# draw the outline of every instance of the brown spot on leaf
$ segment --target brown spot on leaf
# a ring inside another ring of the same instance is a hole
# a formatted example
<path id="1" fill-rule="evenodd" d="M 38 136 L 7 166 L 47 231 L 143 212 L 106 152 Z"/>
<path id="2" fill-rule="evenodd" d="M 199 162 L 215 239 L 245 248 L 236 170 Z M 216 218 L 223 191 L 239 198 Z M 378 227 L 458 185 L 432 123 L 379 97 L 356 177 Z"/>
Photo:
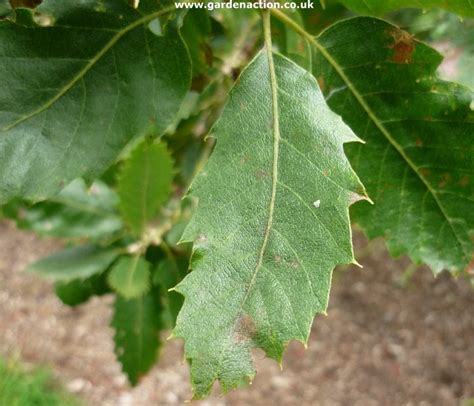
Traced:
<path id="1" fill-rule="evenodd" d="M 248 341 L 254 338 L 256 334 L 257 330 L 255 323 L 251 317 L 247 314 L 242 314 L 238 319 L 236 323 L 234 332 L 235 338 L 238 342 Z"/>
<path id="2" fill-rule="evenodd" d="M 448 173 L 444 173 L 438 186 L 441 188 L 445 188 L 447 185 L 447 184 L 451 182 L 452 178 L 450 174 Z"/>
<path id="3" fill-rule="evenodd" d="M 465 187 L 469 184 L 470 180 L 468 175 L 464 175 L 459 182 L 459 184 L 461 187 Z"/>
<path id="4" fill-rule="evenodd" d="M 423 141 L 419 138 L 417 138 L 415 142 L 418 147 L 422 147 L 423 145 Z"/>
<path id="5" fill-rule="evenodd" d="M 431 171 L 429 169 L 425 168 L 421 168 L 420 170 L 420 174 L 424 177 L 428 177 L 431 173 Z"/>
<path id="6" fill-rule="evenodd" d="M 262 179 L 268 176 L 269 174 L 265 171 L 261 169 L 260 169 L 256 171 L 256 175 L 257 179 Z"/>
<path id="7" fill-rule="evenodd" d="M 406 32 L 402 30 L 393 28 L 389 30 L 389 34 L 393 39 L 393 43 L 389 46 L 393 51 L 391 59 L 393 62 L 401 64 L 409 64 L 413 63 L 413 53 L 416 47 L 416 43 L 413 36 Z"/>
<path id="8" fill-rule="evenodd" d="M 318 78 L 318 83 L 320 88 L 322 92 L 324 92 L 325 86 L 325 81 L 323 77 L 322 76 Z"/>

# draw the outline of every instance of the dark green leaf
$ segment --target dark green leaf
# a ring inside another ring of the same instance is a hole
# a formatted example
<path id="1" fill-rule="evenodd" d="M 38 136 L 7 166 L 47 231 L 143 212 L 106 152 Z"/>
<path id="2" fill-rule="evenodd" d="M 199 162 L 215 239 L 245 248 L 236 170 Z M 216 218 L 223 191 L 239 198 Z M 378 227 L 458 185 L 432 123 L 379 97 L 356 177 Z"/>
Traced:
<path id="1" fill-rule="evenodd" d="M 79 246 L 81 247 L 68 248 L 40 260 L 30 265 L 28 270 L 55 281 L 69 282 L 75 279 L 85 279 L 93 275 L 101 272 L 108 268 L 112 262 L 116 259 L 120 252 L 116 249 L 93 246 Z"/>
<path id="2" fill-rule="evenodd" d="M 423 9 L 434 8 L 442 8 L 464 16 L 474 17 L 474 5 L 471 0 L 382 0 L 340 0 L 343 4 L 359 13 L 367 15 L 381 15 L 388 12 L 402 8 L 419 8 Z"/>
<path id="3" fill-rule="evenodd" d="M 437 272 L 443 269 L 460 272 L 471 262 L 474 250 L 474 93 L 459 85 L 440 80 L 435 73 L 442 57 L 430 47 L 413 39 L 409 34 L 383 21 L 369 18 L 358 18 L 339 23 L 323 33 L 319 40 L 314 41 L 317 51 L 313 59 L 315 75 L 323 85 L 328 104 L 368 143 L 363 146 L 351 146 L 347 148 L 352 164 L 364 182 L 376 205 L 372 207 L 362 203 L 353 209 L 354 218 L 367 232 L 370 237 L 385 236 L 393 255 L 408 254 L 414 261 L 428 264 Z"/>
<path id="4" fill-rule="evenodd" d="M 174 328 L 177 316 L 183 304 L 183 296 L 174 291 L 170 290 L 180 283 L 187 273 L 188 267 L 188 258 L 179 258 L 175 259 L 163 259 L 158 265 L 153 277 L 153 284 L 160 286 L 163 308 L 162 316 L 163 320 L 163 325 L 167 328 Z"/>
<path id="5" fill-rule="evenodd" d="M 207 396 L 216 378 L 225 392 L 254 377 L 254 369 L 250 352 L 252 347 L 261 347 L 268 356 L 281 362 L 283 350 L 291 339 L 307 341 L 314 314 L 326 310 L 332 270 L 336 264 L 354 262 L 352 248 L 348 206 L 366 193 L 344 155 L 343 144 L 357 139 L 350 129 L 327 106 L 315 80 L 310 74 L 280 55 L 262 52 L 248 65 L 231 94 L 223 115 L 212 133 L 217 138 L 217 145 L 207 165 L 193 183 L 190 194 L 198 199 L 198 209 L 182 237 L 184 241 L 195 240 L 191 266 L 193 270 L 176 289 L 186 297 L 174 334 L 185 339 L 185 354 L 191 363 L 194 398 Z"/>
<path id="6" fill-rule="evenodd" d="M 158 350 L 160 346 L 160 313 L 161 309 L 152 292 L 135 299 L 127 300 L 118 295 L 114 305 L 114 313 L 112 322 L 112 326 L 115 330 L 115 334 L 114 338 L 116 355 L 122 366 L 123 371 L 127 374 L 129 380 L 132 385 L 136 385 L 140 377 L 147 372 L 155 364 L 158 354 Z"/>
<path id="7" fill-rule="evenodd" d="M 158 214 L 161 207 L 168 197 L 171 191 L 171 184 L 173 177 L 173 162 L 164 144 L 160 143 L 151 144 L 144 142 L 136 147 L 124 164 L 118 182 L 118 191 L 120 198 L 120 206 L 123 218 L 136 235 L 140 236 L 143 232 L 148 222 Z"/>
<path id="8" fill-rule="evenodd" d="M 212 51 L 208 43 L 211 30 L 210 18 L 207 10 L 199 9 L 193 9 L 188 11 L 184 19 L 183 26 L 181 31 L 183 38 L 187 44 L 192 62 L 193 70 L 193 75 L 197 76 L 198 75 L 207 73 L 208 68 L 212 61 Z"/>
<path id="9" fill-rule="evenodd" d="M 160 36 L 153 34 L 147 25 L 168 9 L 157 10 L 146 15 L 128 6 L 126 2 L 113 0 L 79 2 L 74 0 L 46 0 L 37 11 L 48 17 L 50 26 L 25 27 L 7 20 L 0 20 L 0 73 L 2 80 L 0 95 L 0 204 L 16 196 L 38 201 L 54 195 L 76 177 L 84 176 L 89 179 L 99 176 L 113 161 L 131 138 L 147 133 L 161 134 L 171 124 L 188 89 L 190 78 L 190 64 L 186 48 L 177 31 L 171 26 Z"/>
<path id="10" fill-rule="evenodd" d="M 71 306 L 76 306 L 86 302 L 90 297 L 95 295 L 99 296 L 110 292 L 110 288 L 108 287 L 104 273 L 94 275 L 89 278 L 82 280 L 80 279 L 76 279 L 69 282 L 55 282 L 55 292 L 59 299 L 65 304 Z"/>

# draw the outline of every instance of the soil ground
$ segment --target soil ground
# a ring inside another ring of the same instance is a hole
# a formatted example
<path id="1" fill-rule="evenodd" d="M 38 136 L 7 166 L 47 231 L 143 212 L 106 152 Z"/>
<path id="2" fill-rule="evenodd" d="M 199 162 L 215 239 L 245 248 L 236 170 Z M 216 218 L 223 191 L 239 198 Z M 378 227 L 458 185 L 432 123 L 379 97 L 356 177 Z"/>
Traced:
<path id="1" fill-rule="evenodd" d="M 365 269 L 350 268 L 336 272 L 328 316 L 318 316 L 315 321 L 308 350 L 298 343 L 292 343 L 287 351 L 282 372 L 276 364 L 259 353 L 255 355 L 258 373 L 253 385 L 223 397 L 217 395 L 208 400 L 194 403 L 200 406 L 237 405 L 457 405 L 474 395 L 474 290 L 466 281 L 455 280 L 444 274 L 435 279 L 427 268 L 417 271 L 407 286 L 401 286 L 400 281 L 409 261 L 390 259 L 381 243 L 370 244 L 371 253 L 360 258 Z M 56 299 L 50 284 L 23 271 L 28 263 L 58 248 L 58 242 L 39 238 L 31 233 L 18 231 L 9 223 L 0 221 L 0 355 L 20 358 L 27 363 L 48 365 L 69 390 L 77 394 L 89 405 L 137 406 L 182 404 L 190 395 L 188 368 L 183 359 L 181 342 L 173 340 L 167 343 L 158 366 L 133 389 L 129 387 L 113 355 L 112 332 L 109 326 L 111 297 L 97 298 L 75 309 L 67 308 Z M 367 251 L 363 238 L 358 237 L 359 252 Z"/>

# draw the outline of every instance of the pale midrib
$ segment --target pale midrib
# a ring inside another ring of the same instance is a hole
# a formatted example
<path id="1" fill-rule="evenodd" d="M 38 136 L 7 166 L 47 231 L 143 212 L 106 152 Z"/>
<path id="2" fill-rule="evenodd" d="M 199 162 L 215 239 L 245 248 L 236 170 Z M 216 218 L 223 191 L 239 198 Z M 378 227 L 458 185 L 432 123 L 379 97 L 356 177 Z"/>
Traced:
<path id="1" fill-rule="evenodd" d="M 133 278 L 138 268 L 138 264 L 140 257 L 140 255 L 135 255 L 132 261 L 132 269 L 128 272 L 126 284 L 129 288 L 132 286 Z"/>
<path id="2" fill-rule="evenodd" d="M 253 272 L 251 280 L 241 306 L 240 314 L 256 281 L 257 276 L 263 265 L 263 259 L 268 243 L 273 223 L 278 181 L 278 165 L 280 141 L 279 115 L 277 82 L 273 56 L 271 35 L 270 18 L 270 13 L 266 10 L 263 14 L 264 28 L 265 46 L 268 62 L 270 77 L 270 82 L 272 101 L 272 124 L 273 146 L 272 180 L 271 195 L 268 212 L 268 217 L 263 240 L 259 253 L 256 266 Z"/>
<path id="3" fill-rule="evenodd" d="M 407 163 L 428 190 L 437 204 L 442 214 L 450 226 L 451 229 L 462 250 L 464 258 L 469 261 L 469 256 L 465 249 L 464 245 L 453 225 L 443 205 L 439 199 L 436 192 L 418 170 L 418 168 L 392 136 L 370 107 L 345 73 L 343 69 L 322 44 L 321 44 L 310 34 L 302 27 L 279 10 L 271 9 L 272 14 L 308 40 L 324 57 L 334 69 L 345 83 L 366 113 L 379 130 Z"/>
<path id="4" fill-rule="evenodd" d="M 23 122 L 41 113 L 49 108 L 72 88 L 78 81 L 82 79 L 95 64 L 127 33 L 141 25 L 142 25 L 162 15 L 174 10 L 175 6 L 170 6 L 143 17 L 137 20 L 116 33 L 104 47 L 75 75 L 69 83 L 68 83 L 54 96 L 37 109 L 21 117 L 12 123 L 6 126 L 1 129 L 2 132 L 8 131 Z"/>

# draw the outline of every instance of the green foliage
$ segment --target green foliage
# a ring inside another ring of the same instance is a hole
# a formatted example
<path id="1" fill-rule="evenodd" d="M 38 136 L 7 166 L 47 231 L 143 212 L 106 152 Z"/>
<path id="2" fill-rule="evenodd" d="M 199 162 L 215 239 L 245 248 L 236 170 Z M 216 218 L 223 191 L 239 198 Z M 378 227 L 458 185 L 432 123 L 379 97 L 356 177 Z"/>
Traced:
<path id="1" fill-rule="evenodd" d="M 124 371 L 133 385 L 137 384 L 140 377 L 147 372 L 155 363 L 160 345 L 160 339 L 159 335 L 161 328 L 159 315 L 160 311 L 160 306 L 152 292 L 134 299 L 127 300 L 118 295 L 115 300 L 112 324 L 116 332 L 114 337 L 115 345 L 115 351 Z"/>
<path id="2" fill-rule="evenodd" d="M 172 25 L 166 26 L 161 35 L 154 34 L 147 25 L 169 10 L 158 7 L 146 14 L 132 8 L 124 1 L 109 0 L 84 2 L 57 0 L 45 0 L 36 11 L 47 18 L 41 20 L 44 26 L 34 25 L 32 13 L 24 11 L 18 14 L 16 22 L 9 20 L 0 21 L 0 46 L 2 81 L 0 95 L 0 204 L 19 196 L 34 201 L 43 200 L 57 193 L 75 178 L 81 176 L 92 179 L 104 172 L 113 162 L 130 139 L 146 133 L 162 134 L 172 122 L 189 85 L 190 69 L 189 58 L 182 39 Z M 30 13 L 28 22 L 24 15 Z"/>
<path id="3" fill-rule="evenodd" d="M 0 404 L 11 406 L 79 406 L 81 403 L 63 390 L 58 385 L 52 378 L 50 372 L 40 367 L 29 372 L 15 361 L 0 359 Z"/>
<path id="4" fill-rule="evenodd" d="M 118 198 L 115 192 L 102 182 L 97 180 L 89 188 L 82 179 L 76 179 L 57 195 L 46 201 L 33 206 L 22 205 L 22 209 L 18 212 L 17 223 L 20 228 L 30 229 L 42 235 L 79 240 L 85 239 L 92 240 L 98 240 L 116 234 L 124 227 L 116 209 Z"/>
<path id="5" fill-rule="evenodd" d="M 251 346 L 259 346 L 271 357 L 281 362 L 283 349 L 294 338 L 306 343 L 314 314 L 326 310 L 332 269 L 338 264 L 353 262 L 348 213 L 348 206 L 366 194 L 344 156 L 343 143 L 357 140 L 354 134 L 327 106 L 314 78 L 289 60 L 270 51 L 259 53 L 242 74 L 237 85 L 232 92 L 224 112 L 211 134 L 217 139 L 217 146 L 208 163 L 192 185 L 191 194 L 199 199 L 198 209 L 183 235 L 184 241 L 195 241 L 192 265 L 193 271 L 176 289 L 186 297 L 174 334 L 185 339 L 185 353 L 191 364 L 195 399 L 208 395 L 215 379 L 219 379 L 224 391 L 234 388 L 254 375 L 250 353 Z M 317 111 L 324 120 L 318 121 L 308 111 Z"/>
<path id="6" fill-rule="evenodd" d="M 474 4 L 469 0 L 387 0 L 381 1 L 379 0 L 340 0 L 343 4 L 357 12 L 366 15 L 381 15 L 387 12 L 403 8 L 418 8 L 422 9 L 437 8 L 443 8 L 458 14 L 470 17 L 474 17 Z"/>
<path id="7" fill-rule="evenodd" d="M 115 295 L 112 325 L 115 330 L 115 352 L 132 385 L 157 362 L 161 331 L 174 328 L 173 335 L 184 339 L 195 399 L 206 396 L 217 379 L 224 392 L 252 379 L 255 373 L 250 351 L 257 347 L 281 364 L 284 350 L 291 340 L 307 341 L 314 314 L 326 311 L 333 267 L 342 263 L 355 263 L 349 222 L 358 222 L 370 237 L 384 236 L 393 255 L 408 254 L 415 263 L 427 263 L 435 272 L 472 273 L 474 250 L 474 165 L 473 156 L 474 91 L 439 78 L 437 71 L 443 57 L 431 47 L 414 39 L 413 34 L 434 45 L 453 47 L 455 73 L 448 77 L 471 84 L 472 22 L 441 10 L 401 10 L 388 16 L 408 32 L 382 20 L 363 16 L 345 20 L 352 13 L 340 3 L 364 14 L 379 14 L 405 7 L 442 7 L 465 16 L 473 16 L 472 6 L 467 1 L 328 1 L 312 10 L 264 12 L 264 31 L 261 16 L 253 10 L 174 10 L 172 2 L 140 0 L 136 9 L 129 0 L 46 0 L 35 10 L 32 2 L 0 3 L 0 192 L 2 215 L 14 220 L 20 228 L 61 239 L 67 248 L 31 265 L 30 270 L 54 281 L 56 294 L 66 305 L 77 306 L 96 295 Z M 367 198 L 359 176 L 375 204 L 354 203 Z"/>
<path id="8" fill-rule="evenodd" d="M 120 198 L 120 207 L 122 216 L 133 232 L 139 237 L 144 231 L 145 227 L 158 213 L 162 205 L 167 199 L 171 190 L 171 184 L 173 177 L 173 163 L 164 145 L 159 143 L 149 144 L 145 142 L 136 147 L 124 164 L 120 173 L 118 184 L 118 191 Z"/>
<path id="9" fill-rule="evenodd" d="M 102 272 L 107 269 L 119 254 L 118 250 L 113 248 L 105 249 L 98 246 L 80 246 L 65 249 L 52 255 L 33 263 L 29 268 L 30 271 L 55 281 L 69 282 L 76 279 L 85 279 L 95 274 Z"/>
<path id="10" fill-rule="evenodd" d="M 76 306 L 85 302 L 94 295 L 99 296 L 110 292 L 110 289 L 106 282 L 105 273 L 98 273 L 86 279 L 75 279 L 69 282 L 62 282 L 60 281 L 55 283 L 55 292 L 59 299 L 65 304 L 69 306 Z"/>
<path id="11" fill-rule="evenodd" d="M 393 255 L 408 254 L 414 261 L 429 264 L 436 273 L 447 268 L 455 273 L 464 270 L 471 261 L 474 245 L 471 234 L 474 227 L 473 195 L 474 187 L 471 177 L 474 173 L 474 160 L 467 158 L 473 154 L 474 132 L 474 113 L 471 108 L 474 92 L 456 84 L 442 81 L 436 77 L 436 69 L 441 61 L 441 56 L 429 47 L 415 40 L 405 32 L 385 22 L 368 18 L 359 18 L 337 24 L 323 34 L 315 44 L 316 53 L 313 59 L 313 71 L 324 86 L 329 104 L 366 142 L 365 146 L 347 147 L 352 166 L 361 177 L 376 205 L 360 204 L 353 209 L 353 217 L 367 232 L 370 237 L 385 236 Z M 373 48 L 367 48 L 362 42 L 367 35 L 371 35 Z"/>
<path id="12" fill-rule="evenodd" d="M 118 293 L 122 295 L 126 299 L 130 299 L 139 297 L 146 293 L 150 287 L 150 266 L 146 260 L 139 255 L 133 256 L 122 256 L 112 268 L 108 276 L 109 285 Z"/>
<path id="13" fill-rule="evenodd" d="M 153 284 L 159 287 L 161 291 L 162 303 L 163 308 L 162 315 L 162 324 L 167 328 L 174 328 L 178 314 L 181 309 L 183 302 L 183 296 L 176 292 L 173 288 L 186 276 L 188 268 L 188 262 L 187 258 L 180 258 L 176 259 L 171 257 L 170 259 L 165 259 L 159 262 L 159 263 L 153 277 Z"/>

